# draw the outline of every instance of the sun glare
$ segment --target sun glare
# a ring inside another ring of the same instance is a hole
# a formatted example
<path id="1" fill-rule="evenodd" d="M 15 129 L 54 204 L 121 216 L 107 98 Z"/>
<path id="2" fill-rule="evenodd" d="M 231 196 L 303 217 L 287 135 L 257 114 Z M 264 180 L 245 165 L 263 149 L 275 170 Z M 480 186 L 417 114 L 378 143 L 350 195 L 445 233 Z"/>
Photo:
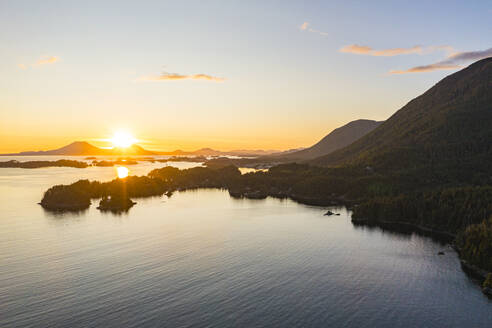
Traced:
<path id="1" fill-rule="evenodd" d="M 123 166 L 117 166 L 116 169 L 118 178 L 123 179 L 121 178 L 126 178 L 128 176 L 129 172 L 128 168 L 127 168 Z"/>
<path id="2" fill-rule="evenodd" d="M 125 131 L 116 131 L 110 140 L 113 146 L 116 147 L 121 148 L 125 148 L 129 147 L 138 141 L 138 140 L 134 138 L 131 134 Z"/>

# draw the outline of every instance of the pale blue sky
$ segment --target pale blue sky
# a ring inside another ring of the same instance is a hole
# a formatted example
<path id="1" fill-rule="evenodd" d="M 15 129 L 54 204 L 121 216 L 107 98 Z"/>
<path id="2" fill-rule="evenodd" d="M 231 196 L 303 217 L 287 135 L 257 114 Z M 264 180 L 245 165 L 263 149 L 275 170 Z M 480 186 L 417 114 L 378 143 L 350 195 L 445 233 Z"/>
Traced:
<path id="1" fill-rule="evenodd" d="M 48 148 L 73 140 L 94 140 L 107 137 L 115 129 L 126 128 L 150 148 L 163 149 L 210 147 L 223 149 L 242 148 L 284 148 L 308 146 L 336 127 L 358 118 L 385 119 L 406 103 L 456 69 L 389 75 L 390 70 L 402 70 L 437 63 L 458 52 L 483 51 L 492 48 L 492 1 L 219 1 L 0 1 L 0 151 Z M 341 47 L 350 45 L 371 47 L 374 51 L 421 46 L 416 53 L 386 56 L 340 52 Z M 182 76 L 201 74 L 226 79 L 222 82 L 187 79 L 153 81 L 164 72 L 176 73 Z M 38 64 L 40 60 L 53 58 L 52 63 Z M 452 64 L 465 66 L 472 61 L 461 61 Z"/>

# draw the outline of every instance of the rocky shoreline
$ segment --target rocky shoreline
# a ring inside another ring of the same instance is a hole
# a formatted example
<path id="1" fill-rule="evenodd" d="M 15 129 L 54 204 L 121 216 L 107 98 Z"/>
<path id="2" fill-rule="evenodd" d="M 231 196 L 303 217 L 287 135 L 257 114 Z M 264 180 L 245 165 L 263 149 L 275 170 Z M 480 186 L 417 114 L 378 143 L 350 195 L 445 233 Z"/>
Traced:
<path id="1" fill-rule="evenodd" d="M 431 228 L 423 226 L 400 221 L 382 220 L 377 220 L 377 221 L 360 218 L 352 218 L 352 223 L 361 225 L 376 226 L 391 229 L 391 227 L 403 227 L 412 229 L 414 231 L 427 235 L 435 237 L 440 240 L 444 240 L 452 244 L 452 242 L 456 237 L 456 235 L 446 231 L 438 230 Z"/>

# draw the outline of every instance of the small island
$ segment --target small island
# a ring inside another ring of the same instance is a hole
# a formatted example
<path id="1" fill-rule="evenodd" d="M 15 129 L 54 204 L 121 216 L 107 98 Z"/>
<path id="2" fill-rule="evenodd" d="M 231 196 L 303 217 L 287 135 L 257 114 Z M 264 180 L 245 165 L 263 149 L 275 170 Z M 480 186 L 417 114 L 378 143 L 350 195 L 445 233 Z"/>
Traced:
<path id="1" fill-rule="evenodd" d="M 136 165 L 139 163 L 133 159 L 122 159 L 120 158 L 115 160 L 93 160 L 90 164 L 86 162 L 73 160 L 62 159 L 54 161 L 28 161 L 22 162 L 15 160 L 6 161 L 0 162 L 0 168 L 14 168 L 33 169 L 37 168 L 60 167 L 87 168 L 92 166 L 103 167 L 111 167 L 117 165 Z"/>
<path id="2" fill-rule="evenodd" d="M 54 211 L 79 211 L 87 209 L 91 204 L 91 197 L 86 191 L 84 187 L 87 186 L 87 180 L 81 180 L 71 185 L 57 185 L 49 189 L 45 192 L 40 204 L 44 209 Z"/>
<path id="3" fill-rule="evenodd" d="M 97 208 L 102 211 L 118 212 L 127 211 L 137 203 L 132 201 L 126 194 L 122 193 L 115 193 L 111 195 L 105 195 L 101 200 Z"/>
<path id="4" fill-rule="evenodd" d="M 104 160 L 96 161 L 98 160 L 93 160 L 92 163 L 93 166 L 104 167 L 111 167 L 117 165 L 136 165 L 139 163 L 135 160 L 131 159 L 119 159 L 115 160 Z"/>
<path id="5" fill-rule="evenodd" d="M 85 162 L 72 160 L 60 159 L 62 160 L 50 161 L 30 161 L 20 162 L 16 160 L 13 160 L 0 162 L 0 168 L 22 168 L 29 169 L 51 167 L 65 167 L 82 168 L 86 168 L 90 165 Z"/>
<path id="6" fill-rule="evenodd" d="M 187 162 L 202 163 L 207 161 L 207 157 L 203 156 L 172 156 L 172 157 L 165 159 L 159 159 L 155 160 L 155 161 L 163 163 L 170 162 Z"/>

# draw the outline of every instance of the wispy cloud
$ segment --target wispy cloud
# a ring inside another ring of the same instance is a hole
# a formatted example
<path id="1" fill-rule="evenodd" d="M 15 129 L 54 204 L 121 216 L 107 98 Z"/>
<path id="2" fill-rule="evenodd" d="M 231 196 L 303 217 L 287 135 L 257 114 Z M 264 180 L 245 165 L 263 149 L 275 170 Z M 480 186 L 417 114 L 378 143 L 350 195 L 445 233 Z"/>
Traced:
<path id="1" fill-rule="evenodd" d="M 382 56 L 386 57 L 393 56 L 409 54 L 424 54 L 424 48 L 420 46 L 416 46 L 408 48 L 395 48 L 379 50 L 376 50 L 368 46 L 364 46 L 353 44 L 342 47 L 339 51 L 343 53 L 348 53 L 360 55 L 378 56 Z"/>
<path id="2" fill-rule="evenodd" d="M 445 51 L 449 56 L 456 53 L 453 47 L 445 45 L 423 47 L 418 45 L 412 47 L 406 48 L 394 48 L 378 50 L 371 48 L 373 47 L 361 45 L 353 44 L 342 47 L 339 51 L 343 53 L 347 53 L 360 55 L 377 56 L 388 57 L 401 55 L 414 54 L 422 55 L 430 53 L 437 51 Z"/>
<path id="3" fill-rule="evenodd" d="M 448 56 L 454 55 L 454 54 L 458 53 L 452 46 L 446 45 L 440 45 L 438 46 L 430 46 L 426 47 L 426 49 L 425 53 L 429 53 L 437 51 L 444 51 L 447 55 Z"/>
<path id="4" fill-rule="evenodd" d="M 36 65 L 40 65 L 53 64 L 59 61 L 59 57 L 55 56 L 46 56 L 44 57 L 43 57 L 36 62 Z"/>
<path id="5" fill-rule="evenodd" d="M 359 55 L 374 56 L 389 57 L 401 55 L 407 55 L 412 54 L 423 55 L 439 51 L 445 52 L 447 55 L 444 60 L 426 65 L 422 65 L 402 70 L 393 70 L 389 71 L 389 74 L 396 74 L 419 73 L 443 70 L 452 70 L 461 68 L 464 63 L 481 59 L 492 56 L 492 48 L 481 51 L 459 52 L 452 47 L 447 45 L 429 46 L 424 47 L 418 45 L 407 48 L 395 48 L 376 50 L 369 46 L 354 44 L 342 47 L 338 50 L 341 52 Z"/>
<path id="6" fill-rule="evenodd" d="M 35 67 L 44 65 L 53 64 L 59 61 L 61 59 L 57 56 L 43 56 L 34 63 L 32 64 L 27 64 L 21 63 L 16 65 L 20 68 L 20 69 L 25 70 L 29 68 L 30 67 Z"/>
<path id="7" fill-rule="evenodd" d="M 305 22 L 298 28 L 302 31 L 307 31 L 313 33 L 319 34 L 320 35 L 325 36 L 330 35 L 326 32 L 325 32 L 315 29 L 311 27 L 309 22 Z"/>
<path id="8" fill-rule="evenodd" d="M 457 69 L 461 67 L 460 65 L 449 65 L 437 63 L 433 64 L 420 66 L 418 66 L 405 70 L 392 70 L 388 73 L 393 74 L 397 74 L 416 73 L 429 72 L 439 70 L 450 70 Z"/>
<path id="9" fill-rule="evenodd" d="M 465 63 L 482 59 L 492 56 L 492 48 L 481 51 L 455 52 L 451 54 L 444 60 L 434 63 L 427 65 L 419 66 L 404 70 L 393 70 L 388 73 L 392 74 L 397 74 L 416 73 L 429 72 L 439 70 L 449 70 L 461 68 Z"/>
<path id="10" fill-rule="evenodd" d="M 168 81 L 191 80 L 200 80 L 217 82 L 221 82 L 225 81 L 225 78 L 217 77 L 206 74 L 199 74 L 185 75 L 177 73 L 173 73 L 163 72 L 162 74 L 154 76 L 145 76 L 138 79 L 140 81 Z"/>
<path id="11" fill-rule="evenodd" d="M 460 61 L 474 61 L 486 58 L 492 56 L 492 48 L 490 48 L 482 51 L 480 51 L 458 52 L 448 57 L 449 58 L 445 61 L 451 61 L 455 62 Z"/>

